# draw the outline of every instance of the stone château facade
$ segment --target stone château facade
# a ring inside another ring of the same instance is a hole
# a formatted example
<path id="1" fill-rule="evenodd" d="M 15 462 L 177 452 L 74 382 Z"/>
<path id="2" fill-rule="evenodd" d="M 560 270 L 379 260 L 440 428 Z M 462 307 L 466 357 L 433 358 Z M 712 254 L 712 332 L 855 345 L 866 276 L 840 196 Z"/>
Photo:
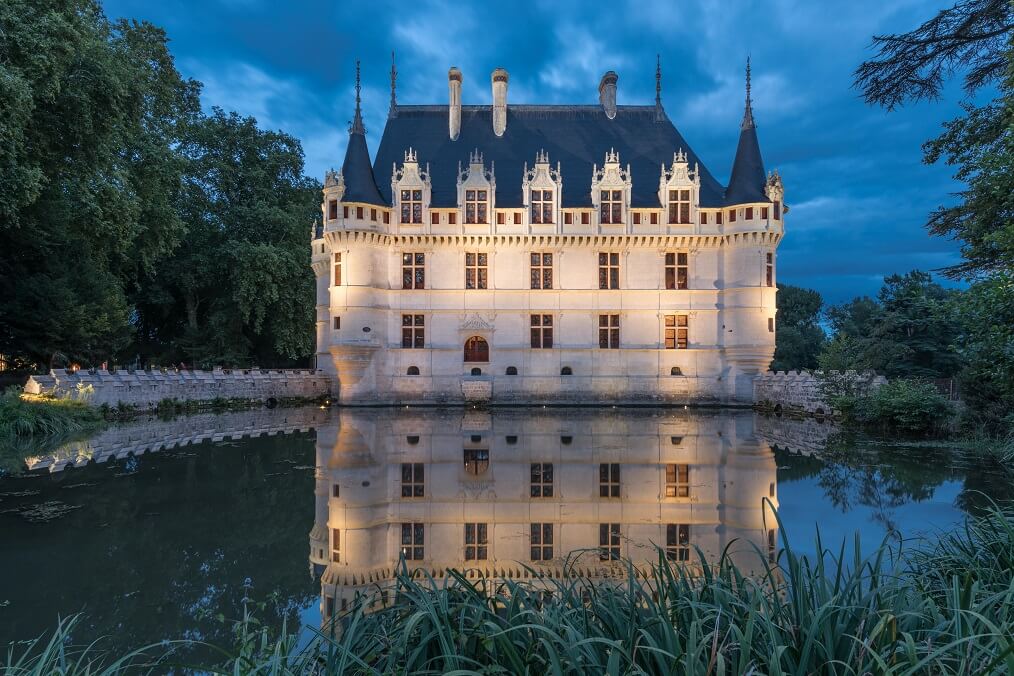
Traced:
<path id="1" fill-rule="evenodd" d="M 326 174 L 321 221 L 312 228 L 312 263 L 317 282 L 316 365 L 335 380 L 334 392 L 343 403 L 401 403 L 430 401 L 577 402 L 588 401 L 753 402 L 752 378 L 766 371 L 775 347 L 775 264 L 786 211 L 780 176 L 764 172 L 751 106 L 748 63 L 746 104 L 729 185 L 720 185 L 669 120 L 660 100 L 660 71 L 656 71 L 655 105 L 617 105 L 617 73 L 607 72 L 599 84 L 600 105 L 507 105 L 508 73 L 501 68 L 492 72 L 492 106 L 462 105 L 463 74 L 455 67 L 448 72 L 448 105 L 401 105 L 396 102 L 392 67 L 391 107 L 375 160 L 371 164 L 361 115 L 358 73 L 355 114 L 342 170 Z"/>

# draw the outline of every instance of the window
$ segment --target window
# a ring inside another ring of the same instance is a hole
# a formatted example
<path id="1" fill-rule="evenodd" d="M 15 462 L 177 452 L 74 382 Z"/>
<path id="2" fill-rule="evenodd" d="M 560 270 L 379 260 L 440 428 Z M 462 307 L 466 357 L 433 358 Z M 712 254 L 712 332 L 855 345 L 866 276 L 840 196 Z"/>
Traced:
<path id="1" fill-rule="evenodd" d="M 683 252 L 665 254 L 665 289 L 688 289 L 688 253 Z"/>
<path id="2" fill-rule="evenodd" d="M 553 463 L 531 463 L 531 488 L 530 493 L 531 497 L 553 497 L 554 493 L 553 486 Z"/>
<path id="3" fill-rule="evenodd" d="M 339 317 L 334 317 L 333 320 L 333 329 L 336 330 L 340 330 L 341 326 L 341 318 Z"/>
<path id="4" fill-rule="evenodd" d="M 775 529 L 769 529 L 767 534 L 768 556 L 769 562 L 774 563 L 777 559 L 777 541 Z"/>
<path id="5" fill-rule="evenodd" d="M 487 267 L 488 257 L 487 253 L 465 253 L 465 285 L 466 289 L 487 289 L 488 269 Z"/>
<path id="6" fill-rule="evenodd" d="M 415 497 L 424 497 L 424 465 L 421 463 L 401 463 L 401 469 L 402 477 L 401 496 L 410 498 Z"/>
<path id="7" fill-rule="evenodd" d="M 464 467 L 466 472 L 474 476 L 478 476 L 486 471 L 489 465 L 489 453 L 488 449 L 464 449 Z"/>
<path id="8" fill-rule="evenodd" d="M 584 225 L 588 225 L 590 221 L 590 216 L 589 212 L 582 212 L 581 215 L 581 224 Z"/>
<path id="9" fill-rule="evenodd" d="M 620 316 L 616 314 L 599 315 L 599 347 L 605 349 L 619 349 L 619 322 Z"/>
<path id="10" fill-rule="evenodd" d="M 729 211 L 729 222 L 732 223 L 736 222 L 737 213 L 735 209 Z"/>
<path id="11" fill-rule="evenodd" d="M 340 496 L 340 485 L 336 483 L 337 484 L 333 484 L 332 497 L 337 498 L 341 497 Z"/>
<path id="12" fill-rule="evenodd" d="M 700 212 L 700 223 L 705 226 L 708 222 L 708 214 L 705 212 Z"/>
<path id="13" fill-rule="evenodd" d="M 565 366 L 561 368 L 560 375 L 563 376 L 569 376 L 573 375 L 573 373 L 572 368 L 568 366 Z"/>
<path id="14" fill-rule="evenodd" d="M 331 529 L 331 562 L 340 562 L 340 530 L 336 529 Z"/>
<path id="15" fill-rule="evenodd" d="M 349 217 L 349 207 L 347 206 L 343 206 L 343 218 L 348 219 Z"/>
<path id="16" fill-rule="evenodd" d="M 688 349 L 688 315 L 665 315 L 665 349 Z"/>
<path id="17" fill-rule="evenodd" d="M 765 276 L 766 286 L 770 287 L 774 286 L 774 274 L 773 253 L 768 252 L 766 255 L 766 267 Z"/>
<path id="18" fill-rule="evenodd" d="M 753 218 L 753 214 L 754 210 L 753 207 L 747 207 L 745 210 L 745 219 L 748 220 L 752 220 Z"/>
<path id="19" fill-rule="evenodd" d="M 328 220 L 334 220 L 338 218 L 338 204 L 337 200 L 329 200 L 328 205 Z"/>
<path id="20" fill-rule="evenodd" d="M 518 375 L 518 372 L 517 367 L 511 366 L 510 366 L 506 368 L 505 375 Z"/>
<path id="21" fill-rule="evenodd" d="M 506 443 L 509 445 L 513 445 L 517 444 L 518 440 L 518 436 L 516 435 L 507 435 L 505 438 Z"/>
<path id="22" fill-rule="evenodd" d="M 650 222 L 653 226 L 658 224 L 658 213 L 654 212 L 653 211 L 650 215 Z"/>
<path id="23" fill-rule="evenodd" d="M 389 224 L 390 222 L 390 212 L 385 210 L 383 213 L 383 223 L 385 224 Z"/>
<path id="24" fill-rule="evenodd" d="M 407 370 L 407 375 L 412 376 L 416 376 L 420 375 L 420 371 L 419 367 L 415 366 L 410 366 Z"/>
<path id="25" fill-rule="evenodd" d="M 666 484 L 665 497 L 669 498 L 676 497 L 690 497 L 689 472 L 689 465 L 685 464 L 666 464 Z"/>
<path id="26" fill-rule="evenodd" d="M 600 463 L 600 478 L 599 483 L 600 497 L 612 498 L 616 498 L 620 497 L 620 465 L 617 463 Z"/>
<path id="27" fill-rule="evenodd" d="M 417 435 L 407 435 L 406 438 L 406 442 L 410 445 L 417 445 L 421 438 Z"/>
<path id="28" fill-rule="evenodd" d="M 549 224 L 553 223 L 553 194 L 551 190 L 532 190 L 531 195 L 531 222 L 534 224 Z"/>
<path id="29" fill-rule="evenodd" d="M 377 211 L 375 208 L 371 208 L 370 213 L 371 217 L 371 221 L 377 221 Z"/>
<path id="30" fill-rule="evenodd" d="M 766 220 L 769 218 L 769 207 L 762 207 L 761 210 L 761 219 Z"/>
<path id="31" fill-rule="evenodd" d="M 422 189 L 410 190 L 403 189 L 401 192 L 401 222 L 409 224 L 422 224 Z"/>
<path id="32" fill-rule="evenodd" d="M 673 376 L 681 376 L 683 375 L 682 370 L 681 368 L 677 366 L 672 366 L 674 367 L 671 367 L 670 375 Z"/>
<path id="33" fill-rule="evenodd" d="M 420 523 L 403 523 L 401 527 L 402 532 L 401 536 L 402 554 L 406 560 L 424 560 L 424 524 Z"/>
<path id="34" fill-rule="evenodd" d="M 622 190 L 604 190 L 600 192 L 600 221 L 604 224 L 618 224 L 622 223 Z"/>
<path id="35" fill-rule="evenodd" d="M 356 206 L 356 218 L 360 220 L 364 220 L 364 208 L 360 206 Z"/>
<path id="36" fill-rule="evenodd" d="M 553 316 L 549 314 L 533 314 L 531 317 L 531 348 L 539 348 L 548 349 L 553 347 Z"/>
<path id="37" fill-rule="evenodd" d="M 499 225 L 504 225 L 506 222 L 506 214 L 502 212 L 497 212 L 496 217 L 496 223 Z"/>
<path id="38" fill-rule="evenodd" d="M 464 526 L 465 548 L 465 560 L 488 560 L 488 527 L 487 523 L 466 523 Z"/>
<path id="39" fill-rule="evenodd" d="M 774 318 L 768 318 L 768 331 L 773 333 L 775 330 L 775 322 Z"/>
<path id="40" fill-rule="evenodd" d="M 641 213 L 639 212 L 634 212 L 633 215 L 633 222 L 636 226 L 637 225 L 641 224 Z"/>
<path id="41" fill-rule="evenodd" d="M 487 213 L 488 206 L 487 197 L 487 190 L 466 190 L 465 211 L 465 223 L 470 224 L 484 224 L 488 222 Z"/>
<path id="42" fill-rule="evenodd" d="M 669 190 L 669 199 L 668 224 L 690 224 L 690 189 L 682 189 L 680 190 Z"/>
<path id="43" fill-rule="evenodd" d="M 440 220 L 440 217 L 439 212 L 434 211 L 430 213 L 431 219 L 431 224 L 438 224 Z"/>
<path id="44" fill-rule="evenodd" d="M 620 559 L 620 524 L 616 523 L 602 523 L 599 528 L 600 552 L 599 556 L 601 561 L 614 560 Z"/>
<path id="45" fill-rule="evenodd" d="M 425 253 L 402 253 L 403 289 L 425 289 Z"/>
<path id="46" fill-rule="evenodd" d="M 681 445 L 683 440 L 683 437 L 679 436 L 671 436 L 670 441 L 672 445 L 677 446 Z"/>
<path id="47" fill-rule="evenodd" d="M 533 252 L 530 257 L 531 265 L 531 289 L 553 289 L 553 253 L 541 253 Z"/>
<path id="48" fill-rule="evenodd" d="M 565 445 L 569 445 L 573 442 L 573 437 L 569 435 L 562 435 L 560 438 L 561 444 Z"/>
<path id="49" fill-rule="evenodd" d="M 777 200 L 773 202 L 773 216 L 775 220 L 781 220 L 781 201 Z"/>
<path id="50" fill-rule="evenodd" d="M 448 223 L 454 225 L 452 224 L 456 224 L 457 213 L 455 212 L 450 212 L 447 214 L 448 218 Z"/>
<path id="51" fill-rule="evenodd" d="M 334 279 L 333 286 L 339 286 L 342 284 L 342 253 L 334 253 Z"/>
<path id="52" fill-rule="evenodd" d="M 402 348 L 424 348 L 424 335 L 425 331 L 424 322 L 424 315 L 418 314 L 402 314 Z"/>
<path id="53" fill-rule="evenodd" d="M 690 549 L 689 524 L 667 524 L 666 529 L 666 556 L 669 561 L 689 561 Z"/>
<path id="54" fill-rule="evenodd" d="M 723 213 L 722 211 L 718 211 L 715 215 L 716 219 L 716 224 L 718 225 L 722 225 L 723 223 Z"/>
<path id="55" fill-rule="evenodd" d="M 598 254 L 599 270 L 599 289 L 619 289 L 619 253 L 613 253 L 601 252 Z"/>
<path id="56" fill-rule="evenodd" d="M 513 215 L 513 222 L 516 226 L 521 224 L 521 213 L 516 211 Z"/>
<path id="57" fill-rule="evenodd" d="M 470 374 L 472 376 L 481 376 L 482 372 L 481 368 L 476 367 L 471 369 Z"/>
<path id="58" fill-rule="evenodd" d="M 474 336 L 467 339 L 464 346 L 464 362 L 489 362 L 489 347 L 487 341 L 480 336 Z"/>
<path id="59" fill-rule="evenodd" d="M 553 524 L 543 523 L 531 523 L 531 561 L 548 561 L 553 559 Z"/>
<path id="60" fill-rule="evenodd" d="M 573 222 L 573 213 L 569 212 L 565 212 L 564 215 L 564 223 L 570 226 Z"/>

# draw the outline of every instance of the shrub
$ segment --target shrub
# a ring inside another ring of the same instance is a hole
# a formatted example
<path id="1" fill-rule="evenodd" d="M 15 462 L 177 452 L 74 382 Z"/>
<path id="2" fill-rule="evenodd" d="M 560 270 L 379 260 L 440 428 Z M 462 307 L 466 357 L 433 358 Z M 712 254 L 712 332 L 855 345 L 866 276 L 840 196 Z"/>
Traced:
<path id="1" fill-rule="evenodd" d="M 51 436 L 68 434 L 99 426 L 102 420 L 101 411 L 88 405 L 83 398 L 61 398 L 37 395 L 24 395 L 20 387 L 7 389 L 0 397 L 0 437 L 21 436 Z"/>
<path id="2" fill-rule="evenodd" d="M 933 384 L 923 381 L 904 379 L 895 379 L 877 388 L 858 400 L 854 415 L 859 422 L 905 433 L 923 434 L 944 428 L 953 416 L 953 409 L 945 397 L 939 393 Z"/>

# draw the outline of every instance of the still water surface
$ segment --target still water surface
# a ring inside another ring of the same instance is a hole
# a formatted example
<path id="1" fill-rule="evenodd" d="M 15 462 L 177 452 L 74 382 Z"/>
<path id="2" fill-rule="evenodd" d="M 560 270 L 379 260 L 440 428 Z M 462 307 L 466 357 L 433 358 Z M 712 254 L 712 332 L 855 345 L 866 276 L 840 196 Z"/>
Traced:
<path id="1" fill-rule="evenodd" d="M 990 497 L 1006 499 L 1002 483 L 981 468 L 963 465 L 951 449 L 850 437 L 825 424 L 767 417 L 748 411 L 609 409 L 497 409 L 491 412 L 431 409 L 303 409 L 257 411 L 138 422 L 109 429 L 89 440 L 31 454 L 28 473 L 0 478 L 0 648 L 51 629 L 58 617 L 84 613 L 74 639 L 86 642 L 103 635 L 116 651 L 185 636 L 230 645 L 229 620 L 241 616 L 244 597 L 263 604 L 261 618 L 291 627 L 315 625 L 358 592 L 389 579 L 400 555 L 438 576 L 448 568 L 475 568 L 497 575 L 523 574 L 521 564 L 558 572 L 566 556 L 590 576 L 608 574 L 613 556 L 647 562 L 661 546 L 673 560 L 696 559 L 695 547 L 712 556 L 727 548 L 745 569 L 756 569 L 783 546 L 786 535 L 794 550 L 813 554 L 815 525 L 829 546 L 860 535 L 866 551 L 886 537 L 897 543 L 951 528 Z"/>

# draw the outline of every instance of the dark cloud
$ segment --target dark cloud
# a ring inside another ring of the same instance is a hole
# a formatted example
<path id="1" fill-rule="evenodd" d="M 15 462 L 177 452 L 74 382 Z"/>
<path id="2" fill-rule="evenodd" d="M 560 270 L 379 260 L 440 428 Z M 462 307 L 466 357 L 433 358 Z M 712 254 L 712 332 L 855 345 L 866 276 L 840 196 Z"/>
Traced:
<path id="1" fill-rule="evenodd" d="M 530 102 L 595 102 L 598 77 L 609 68 L 619 72 L 619 103 L 652 102 L 656 52 L 663 61 L 663 100 L 670 117 L 719 179 L 727 181 L 743 106 L 743 64 L 748 53 L 753 58 L 755 112 L 766 166 L 781 170 L 791 211 L 779 260 L 780 280 L 819 289 L 831 302 L 875 292 L 885 274 L 945 266 L 958 258 L 954 242 L 928 236 L 923 227 L 927 214 L 957 190 L 946 167 L 923 165 L 920 143 L 938 133 L 942 122 L 959 114 L 956 90 L 938 104 L 920 105 L 889 114 L 865 105 L 851 86 L 851 72 L 867 56 L 871 35 L 908 30 L 940 9 L 939 2 L 862 0 L 831 6 L 806 0 L 759 2 L 636 0 L 610 4 L 608 11 L 574 0 L 476 4 L 444 0 L 280 3 L 267 0 L 174 1 L 107 0 L 104 5 L 109 16 L 146 19 L 167 29 L 181 71 L 206 83 L 204 102 L 257 117 L 264 126 L 283 129 L 303 141 L 308 172 L 318 176 L 342 160 L 351 111 L 354 59 L 363 59 L 365 117 L 371 150 L 375 150 L 386 119 L 391 50 L 398 52 L 398 100 L 410 103 L 445 102 L 447 68 L 455 64 L 464 71 L 464 103 L 489 102 L 489 73 L 499 65 L 511 71 L 510 100 Z"/>

